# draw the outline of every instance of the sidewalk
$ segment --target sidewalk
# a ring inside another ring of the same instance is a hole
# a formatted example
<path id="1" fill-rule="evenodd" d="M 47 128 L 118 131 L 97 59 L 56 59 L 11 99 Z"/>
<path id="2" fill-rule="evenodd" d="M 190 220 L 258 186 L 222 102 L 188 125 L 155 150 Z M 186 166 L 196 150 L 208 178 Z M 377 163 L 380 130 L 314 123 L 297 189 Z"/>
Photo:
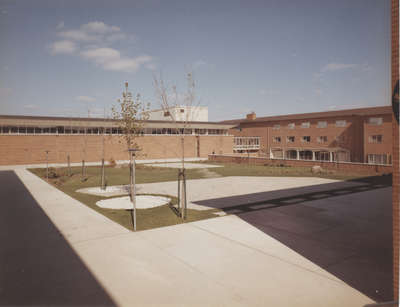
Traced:
<path id="1" fill-rule="evenodd" d="M 362 306 L 373 301 L 308 260 L 234 215 L 134 233 L 111 221 L 61 192 L 24 169 L 17 169 L 16 173 L 54 225 L 112 300 L 120 306 L 157 306 L 161 305 L 182 306 L 351 306 Z M 40 276 L 27 276 L 27 278 L 37 278 Z M 25 223 L 36 223 L 32 219 Z"/>
<path id="2" fill-rule="evenodd" d="M 44 168 L 48 165 L 45 162 L 40 164 L 36 164 L 16 165 L 0 165 L 0 171 L 7 170 L 12 170 L 32 168 Z M 140 159 L 136 160 L 137 165 L 138 164 L 164 163 L 181 162 L 181 160 L 177 158 L 173 158 L 169 159 Z M 185 162 L 189 162 L 206 161 L 209 159 L 207 158 L 185 158 Z M 66 167 L 68 163 L 49 163 L 48 166 L 51 167 Z M 101 161 L 99 162 L 85 162 L 85 166 L 101 166 Z M 129 160 L 117 160 L 116 163 L 119 164 L 126 164 L 130 162 Z M 70 163 L 71 166 L 80 166 L 82 165 L 81 161 L 76 163 Z M 109 165 L 109 161 L 105 161 L 105 165 Z"/>

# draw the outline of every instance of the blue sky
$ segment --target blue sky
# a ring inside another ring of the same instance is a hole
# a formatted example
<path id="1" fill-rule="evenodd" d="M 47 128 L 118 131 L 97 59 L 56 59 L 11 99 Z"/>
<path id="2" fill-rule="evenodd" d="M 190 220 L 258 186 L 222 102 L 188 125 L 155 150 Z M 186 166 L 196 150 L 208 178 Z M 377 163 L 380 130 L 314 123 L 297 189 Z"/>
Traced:
<path id="1" fill-rule="evenodd" d="M 87 116 L 89 107 L 92 117 L 108 113 L 123 89 L 124 82 L 128 81 L 132 92 L 141 94 L 144 100 L 151 103 L 151 108 L 159 108 L 153 85 L 153 75 L 161 73 L 168 85 L 177 84 L 178 91 L 185 92 L 185 70 L 193 68 L 200 104 L 209 107 L 209 119 L 213 121 L 245 117 L 246 113 L 253 111 L 262 116 L 374 106 L 389 105 L 390 93 L 390 0 L 329 0 L 199 1 L 167 1 L 157 0 L 135 1 L 120 1 L 0 0 L 0 114 L 75 116 Z"/>

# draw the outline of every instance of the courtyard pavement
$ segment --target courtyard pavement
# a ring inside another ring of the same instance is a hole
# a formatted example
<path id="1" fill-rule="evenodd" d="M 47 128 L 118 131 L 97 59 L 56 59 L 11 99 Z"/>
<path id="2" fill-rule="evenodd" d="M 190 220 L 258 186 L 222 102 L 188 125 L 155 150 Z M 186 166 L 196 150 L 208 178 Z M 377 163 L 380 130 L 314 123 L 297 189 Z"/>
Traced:
<path id="1" fill-rule="evenodd" d="M 0 305 L 101 305 L 142 306 L 147 305 L 200 306 L 362 306 L 374 301 L 326 270 L 287 246 L 252 221 L 247 222 L 240 214 L 245 211 L 250 212 L 256 208 L 245 209 L 241 200 L 232 202 L 241 213 L 202 221 L 134 233 L 115 223 L 61 192 L 26 170 L 19 169 L 14 172 L 0 172 L 0 196 L 2 200 L 0 208 L 0 234 L 1 242 L 0 257 L 2 264 L 0 274 Z M 375 188 L 364 192 L 360 190 L 353 193 L 351 203 L 358 202 L 357 195 L 372 194 L 359 198 L 367 204 L 379 199 L 386 199 L 390 189 Z M 221 204 L 215 199 L 207 198 L 202 205 Z M 259 194 L 253 204 L 244 204 L 249 207 L 262 205 Z M 374 215 L 380 211 L 369 210 L 368 218 L 375 224 Z M 303 197 L 311 197 L 321 192 L 313 190 Z M 276 224 L 281 216 L 267 217 L 268 222 L 275 219 Z M 271 200 L 274 207 L 276 199 L 288 201 L 274 195 Z M 298 199 L 290 203 L 286 208 L 297 206 Z M 227 205 L 222 209 L 230 212 L 232 206 Z M 297 220 L 295 231 L 301 229 Z M 336 190 L 347 190 L 345 186 Z"/>

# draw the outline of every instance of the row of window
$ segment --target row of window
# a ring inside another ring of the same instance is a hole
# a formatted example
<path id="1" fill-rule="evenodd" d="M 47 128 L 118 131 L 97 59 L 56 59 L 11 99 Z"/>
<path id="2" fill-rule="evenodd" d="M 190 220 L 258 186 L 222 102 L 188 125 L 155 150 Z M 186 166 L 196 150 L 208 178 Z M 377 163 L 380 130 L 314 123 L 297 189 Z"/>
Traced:
<path id="1" fill-rule="evenodd" d="M 327 143 L 328 141 L 328 137 L 326 136 L 318 136 L 317 138 L 317 142 L 320 143 Z M 301 142 L 306 143 L 310 143 L 311 141 L 311 137 L 309 136 L 302 136 L 301 138 Z M 295 136 L 287 136 L 286 139 L 286 143 L 294 143 L 295 141 Z M 275 136 L 277 137 L 273 137 L 273 142 L 276 143 L 281 143 L 282 140 L 280 136 Z M 343 137 L 337 137 L 334 139 L 338 140 L 342 140 L 343 142 Z"/>
<path id="2" fill-rule="evenodd" d="M 382 125 L 383 121 L 383 117 L 370 117 L 372 118 L 368 118 L 368 124 L 373 125 Z M 346 127 L 347 125 L 347 121 L 345 120 L 336 120 L 335 122 L 335 126 L 338 127 Z M 318 121 L 316 127 L 319 128 L 327 128 L 329 122 L 325 121 Z M 310 128 L 312 124 L 308 121 L 306 122 L 302 122 L 300 125 L 301 128 Z M 295 129 L 296 124 L 294 123 L 289 123 L 287 126 L 288 129 Z M 278 130 L 282 127 L 281 126 L 280 124 L 276 124 L 272 126 L 274 130 Z"/>
<path id="3" fill-rule="evenodd" d="M 369 143 L 376 143 L 380 144 L 383 140 L 383 136 L 381 135 L 370 135 L 368 139 Z M 317 139 L 317 143 L 321 144 L 329 142 L 328 141 L 328 137 L 326 136 L 318 136 Z M 302 136 L 301 138 L 301 142 L 304 143 L 310 143 L 311 141 L 311 137 L 309 136 Z M 294 143 L 295 141 L 295 136 L 287 136 L 286 139 L 286 143 Z M 345 137 L 343 136 L 337 136 L 336 138 L 335 136 L 335 141 L 341 142 L 345 142 Z M 273 142 L 276 143 L 281 143 L 282 140 L 280 136 L 276 136 L 274 137 L 273 138 Z"/>
<path id="4" fill-rule="evenodd" d="M 260 139 L 257 137 L 235 137 L 234 140 L 234 145 L 237 146 L 259 146 L 260 144 Z"/>
<path id="5" fill-rule="evenodd" d="M 50 127 L 42 127 L 8 126 L 0 126 L 0 134 L 71 134 L 110 134 L 116 135 L 123 134 L 122 129 L 115 127 L 110 128 L 98 127 L 93 128 L 91 127 L 66 127 L 62 126 Z M 144 128 L 141 134 L 148 135 L 169 135 L 184 134 L 193 135 L 191 134 L 200 135 L 228 135 L 228 129 L 187 129 L 179 128 L 181 129 L 167 128 Z"/>

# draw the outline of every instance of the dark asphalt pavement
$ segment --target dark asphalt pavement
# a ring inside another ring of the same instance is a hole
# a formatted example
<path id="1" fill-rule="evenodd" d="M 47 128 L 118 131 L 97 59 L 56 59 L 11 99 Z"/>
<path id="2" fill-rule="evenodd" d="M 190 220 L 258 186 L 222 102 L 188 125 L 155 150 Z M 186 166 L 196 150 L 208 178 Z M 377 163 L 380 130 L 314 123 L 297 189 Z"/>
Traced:
<path id="1" fill-rule="evenodd" d="M 235 214 L 247 222 L 253 225 L 265 233 L 273 237 L 353 287 L 378 302 L 389 301 L 393 300 L 392 274 L 392 208 L 391 189 L 381 189 L 385 187 L 390 187 L 390 182 L 379 184 L 366 180 L 361 187 L 339 187 L 334 183 L 316 186 L 275 191 L 200 201 L 195 203 L 221 209 L 230 214 Z"/>
<path id="2" fill-rule="evenodd" d="M 54 306 L 111 306 L 116 305 L 89 271 L 67 242 L 52 223 L 13 171 L 0 171 L 0 305 L 11 306 L 19 305 Z"/>

